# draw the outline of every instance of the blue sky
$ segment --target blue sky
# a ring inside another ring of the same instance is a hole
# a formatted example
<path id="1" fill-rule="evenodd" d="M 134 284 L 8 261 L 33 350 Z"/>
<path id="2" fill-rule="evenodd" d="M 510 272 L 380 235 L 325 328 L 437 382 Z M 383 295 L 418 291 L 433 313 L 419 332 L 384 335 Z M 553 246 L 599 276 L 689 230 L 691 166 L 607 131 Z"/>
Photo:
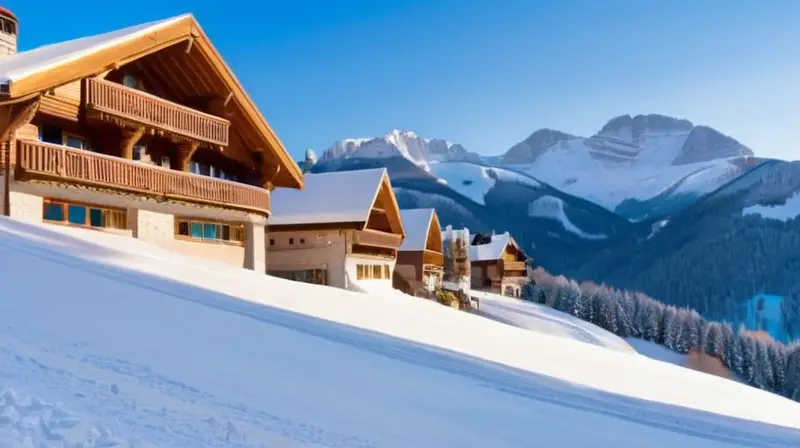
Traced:
<path id="1" fill-rule="evenodd" d="M 800 0 L 770 0 L 758 2 L 675 0 L 519 0 L 375 0 L 193 1 L 83 2 L 11 0 L 4 3 L 21 18 L 21 50 L 192 11 L 293 155 L 300 157 L 307 146 L 320 152 L 340 138 L 380 136 L 394 128 L 413 130 L 423 136 L 445 138 L 483 154 L 498 154 L 539 128 L 547 127 L 581 135 L 592 135 L 610 118 L 619 114 L 656 113 L 677 116 L 714 127 L 740 140 L 761 155 L 798 160 L 797 128 L 800 121 Z"/>

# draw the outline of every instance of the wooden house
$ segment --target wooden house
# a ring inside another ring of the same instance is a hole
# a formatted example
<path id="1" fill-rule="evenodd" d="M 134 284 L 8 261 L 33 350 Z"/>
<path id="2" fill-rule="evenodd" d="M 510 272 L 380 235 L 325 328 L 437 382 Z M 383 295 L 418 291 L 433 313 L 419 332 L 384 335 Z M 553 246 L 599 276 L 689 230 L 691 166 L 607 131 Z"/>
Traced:
<path id="1" fill-rule="evenodd" d="M 419 209 L 401 210 L 400 214 L 406 236 L 398 251 L 397 262 L 395 268 L 394 287 L 407 293 L 414 294 L 425 292 L 429 293 L 441 287 L 444 263 L 442 233 L 441 227 L 435 210 L 431 208 Z"/>
<path id="2" fill-rule="evenodd" d="M 50 45 L 19 53 L 13 48 L 0 57 L 0 144 L 2 148 L 3 214 L 28 221 L 62 224 L 125 234 L 187 254 L 206 257 L 264 272 L 265 228 L 270 212 L 270 196 L 274 187 L 303 188 L 303 175 L 193 16 L 188 14 L 102 34 Z"/>
<path id="3" fill-rule="evenodd" d="M 527 281 L 527 269 L 526 264 L 528 257 L 508 232 L 501 234 L 477 234 L 471 236 L 470 254 L 471 268 L 471 288 L 498 293 L 508 296 L 519 297 L 521 292 L 521 288 Z"/>
<path id="4" fill-rule="evenodd" d="M 405 236 L 398 206 L 386 170 L 382 168 L 306 175 L 303 191 L 284 189 L 275 192 L 273 198 L 273 212 L 268 229 L 268 274 L 284 278 L 356 290 L 391 288 L 392 276 L 397 258 L 397 251 Z"/>

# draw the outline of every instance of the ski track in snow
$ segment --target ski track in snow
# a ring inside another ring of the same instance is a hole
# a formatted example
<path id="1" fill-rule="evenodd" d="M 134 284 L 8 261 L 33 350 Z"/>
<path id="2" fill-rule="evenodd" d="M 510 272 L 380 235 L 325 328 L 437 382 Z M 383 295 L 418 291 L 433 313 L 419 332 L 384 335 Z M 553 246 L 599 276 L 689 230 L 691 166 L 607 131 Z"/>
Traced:
<path id="1" fill-rule="evenodd" d="M 51 272 L 61 270 L 93 282 L 107 281 L 140 288 L 165 301 L 189 302 L 219 312 L 258 321 L 282 345 L 303 347 L 316 340 L 314 347 L 341 359 L 359 359 L 360 366 L 377 365 L 377 372 L 400 372 L 394 381 L 407 377 L 418 388 L 420 381 L 428 381 L 437 389 L 452 383 L 454 392 L 484 388 L 488 405 L 499 397 L 529 411 L 513 421 L 495 421 L 479 423 L 477 432 L 463 434 L 460 446 L 493 446 L 500 439 L 480 438 L 488 423 L 499 433 L 515 430 L 505 441 L 508 446 L 521 446 L 538 432 L 536 428 L 520 432 L 530 417 L 560 414 L 571 422 L 596 426 L 629 423 L 618 437 L 651 437 L 696 446 L 800 447 L 799 431 L 612 394 L 436 348 L 259 305 L 188 285 L 78 258 L 63 250 L 53 250 L 9 238 L 7 233 L 0 233 L 0 249 L 21 265 L 34 265 Z M 0 307 L 0 385 L 72 403 L 83 416 L 103 416 L 105 421 L 86 430 L 92 434 L 107 433 L 102 424 L 124 433 L 126 429 L 153 436 L 149 445 L 135 438 L 119 439 L 107 437 L 110 445 L 92 441 L 92 435 L 85 437 L 86 446 L 145 447 L 149 446 L 210 447 L 281 446 L 372 447 L 385 446 L 417 446 L 423 440 L 436 447 L 437 426 L 422 427 L 422 434 L 402 434 L 410 428 L 398 428 L 394 445 L 371 438 L 369 428 L 360 427 L 366 436 L 356 436 L 352 427 L 331 430 L 314 425 L 314 411 L 301 407 L 294 412 L 287 402 L 275 403 L 285 412 L 277 414 L 269 413 L 270 403 L 242 403 L 229 396 L 221 396 L 134 362 L 97 353 L 97 348 L 78 340 L 64 341 L 57 329 L 34 328 L 2 320 L 3 313 Z M 475 415 L 481 409 L 465 408 L 451 409 L 441 403 L 454 420 Z M 345 393 L 328 388 L 329 397 L 317 399 L 348 403 L 346 392 L 354 386 L 347 384 Z M 329 370 L 316 376 L 337 378 L 344 366 L 322 364 Z M 298 361 L 290 358 L 276 358 L 276 368 Z M 361 390 L 366 398 L 389 386 L 381 381 L 381 389 Z M 385 418 L 391 420 L 395 410 L 387 406 Z M 33 446 L 51 447 L 51 441 Z M 355 402 L 367 399 L 349 396 Z M 61 414 L 51 413 L 43 421 Z M 272 387 L 282 388 L 281 380 Z M 220 275 L 208 269 L 207 275 Z"/>

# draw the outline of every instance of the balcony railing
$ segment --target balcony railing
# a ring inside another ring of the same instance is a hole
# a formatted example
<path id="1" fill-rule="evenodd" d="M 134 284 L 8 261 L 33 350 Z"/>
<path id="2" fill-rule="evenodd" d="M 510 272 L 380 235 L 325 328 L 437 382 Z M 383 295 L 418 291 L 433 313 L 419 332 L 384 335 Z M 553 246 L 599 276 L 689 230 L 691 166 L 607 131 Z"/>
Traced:
<path id="1" fill-rule="evenodd" d="M 397 234 L 372 230 L 366 229 L 368 230 L 357 231 L 355 237 L 355 243 L 363 245 L 390 248 L 398 248 L 402 242 L 402 236 Z"/>
<path id="2" fill-rule="evenodd" d="M 221 146 L 228 146 L 230 121 L 195 110 L 163 99 L 138 90 L 104 80 L 91 78 L 86 81 L 86 104 L 89 111 L 105 114 L 181 136 Z"/>
<path id="3" fill-rule="evenodd" d="M 428 250 L 425 250 L 423 256 L 423 264 L 427 264 L 439 266 L 444 266 L 444 257 L 442 253 Z"/>
<path id="4" fill-rule="evenodd" d="M 270 195 L 268 190 L 243 184 L 169 169 L 78 149 L 35 141 L 19 140 L 17 144 L 16 165 L 18 180 L 39 179 L 51 179 L 142 194 L 156 197 L 222 206 L 261 213 L 268 213 L 270 209 Z"/>
<path id="5" fill-rule="evenodd" d="M 503 261 L 503 271 L 515 271 L 525 273 L 526 269 L 525 262 L 521 261 Z"/>

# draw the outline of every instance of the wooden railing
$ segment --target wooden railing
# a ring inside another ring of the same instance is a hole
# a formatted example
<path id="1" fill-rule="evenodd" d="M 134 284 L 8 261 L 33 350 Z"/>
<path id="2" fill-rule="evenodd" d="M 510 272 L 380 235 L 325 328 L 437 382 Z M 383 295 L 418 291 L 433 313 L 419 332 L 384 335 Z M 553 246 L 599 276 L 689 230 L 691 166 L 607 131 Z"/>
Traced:
<path id="1" fill-rule="evenodd" d="M 368 230 L 357 231 L 354 242 L 358 244 L 374 246 L 378 247 L 395 248 L 399 247 L 402 242 L 402 235 L 378 231 L 367 229 Z"/>
<path id="2" fill-rule="evenodd" d="M 522 275 L 525 275 L 526 270 L 525 261 L 503 261 L 503 269 L 505 272 L 512 271 L 518 272 L 522 272 Z"/>
<path id="3" fill-rule="evenodd" d="M 230 124 L 228 120 L 211 115 L 174 103 L 150 94 L 101 79 L 89 78 L 86 84 L 86 104 L 89 111 L 99 112 L 182 136 L 222 146 L 228 146 Z"/>
<path id="4" fill-rule="evenodd" d="M 29 179 L 50 179 L 137 193 L 158 197 L 223 206 L 262 213 L 268 213 L 270 209 L 270 195 L 268 190 L 243 184 L 179 171 L 69 147 L 33 141 L 19 140 L 17 144 L 16 169 L 18 178 L 23 181 Z"/>
<path id="5" fill-rule="evenodd" d="M 428 250 L 425 250 L 423 256 L 423 264 L 428 264 L 440 266 L 444 266 L 444 257 L 442 253 Z"/>

